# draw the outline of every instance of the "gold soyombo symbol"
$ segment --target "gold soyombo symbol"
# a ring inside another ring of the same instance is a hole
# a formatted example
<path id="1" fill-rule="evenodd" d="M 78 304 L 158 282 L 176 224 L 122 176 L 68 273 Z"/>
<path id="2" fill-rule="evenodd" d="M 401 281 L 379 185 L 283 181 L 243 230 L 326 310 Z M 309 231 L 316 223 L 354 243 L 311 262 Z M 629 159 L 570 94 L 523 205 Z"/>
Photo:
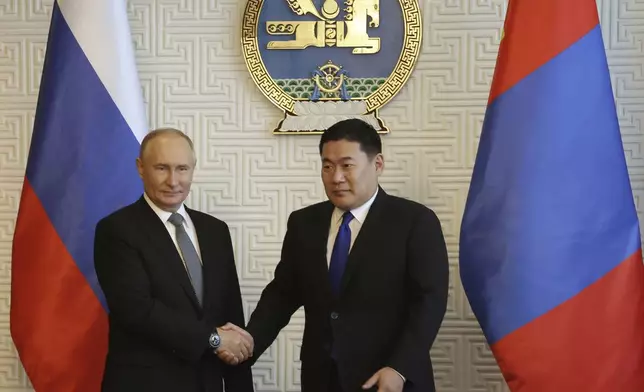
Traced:
<path id="1" fill-rule="evenodd" d="M 269 35 L 295 35 L 295 40 L 275 41 L 268 42 L 267 49 L 304 49 L 311 46 L 316 47 L 334 46 L 342 48 L 354 48 L 352 54 L 374 54 L 380 50 L 380 37 L 368 37 L 367 27 L 378 27 L 380 23 L 379 0 L 348 0 L 344 1 L 345 20 L 336 22 L 335 18 L 339 15 L 340 8 L 336 0 L 326 0 L 319 12 L 311 0 L 287 0 L 292 11 L 300 17 L 308 13 L 317 17 L 321 21 L 268 21 L 266 27 Z"/>

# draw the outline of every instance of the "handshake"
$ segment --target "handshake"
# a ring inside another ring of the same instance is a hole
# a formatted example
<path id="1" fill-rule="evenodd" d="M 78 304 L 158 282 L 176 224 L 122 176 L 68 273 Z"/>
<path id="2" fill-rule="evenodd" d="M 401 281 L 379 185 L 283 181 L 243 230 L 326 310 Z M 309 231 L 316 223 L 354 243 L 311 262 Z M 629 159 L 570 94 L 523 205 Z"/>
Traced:
<path id="1" fill-rule="evenodd" d="M 253 355 L 254 345 L 253 337 L 245 330 L 229 322 L 229 323 L 216 329 L 221 339 L 220 347 L 213 352 L 221 359 L 221 360 L 229 365 L 236 365 L 243 362 Z"/>

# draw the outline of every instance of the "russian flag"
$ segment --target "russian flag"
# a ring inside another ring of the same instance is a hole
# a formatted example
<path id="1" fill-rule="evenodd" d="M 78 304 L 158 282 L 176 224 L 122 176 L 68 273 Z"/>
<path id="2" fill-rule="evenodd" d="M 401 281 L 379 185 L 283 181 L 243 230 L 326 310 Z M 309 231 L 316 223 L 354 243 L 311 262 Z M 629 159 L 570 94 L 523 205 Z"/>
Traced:
<path id="1" fill-rule="evenodd" d="M 515 392 L 644 392 L 644 267 L 642 261 L 639 225 L 628 174 L 595 0 L 511 0 L 509 6 L 461 229 L 460 248 L 460 276 L 469 301 L 510 389 Z"/>
<path id="2" fill-rule="evenodd" d="M 32 138 L 13 243 L 11 295 L 11 334 L 23 365 L 36 391 L 99 392 L 107 348 L 107 307 L 93 268 L 93 245 L 95 225 L 98 220 L 118 208 L 136 200 L 143 190 L 135 165 L 140 143 L 147 131 L 141 88 L 136 70 L 125 0 L 67 0 L 54 3 Z"/>

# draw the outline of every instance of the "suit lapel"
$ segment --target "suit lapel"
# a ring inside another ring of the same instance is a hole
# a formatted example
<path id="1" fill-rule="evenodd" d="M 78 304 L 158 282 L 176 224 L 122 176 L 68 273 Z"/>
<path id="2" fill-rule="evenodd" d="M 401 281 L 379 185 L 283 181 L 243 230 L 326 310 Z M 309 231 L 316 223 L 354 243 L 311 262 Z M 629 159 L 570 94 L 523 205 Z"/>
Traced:
<path id="1" fill-rule="evenodd" d="M 312 239 L 312 252 L 313 258 L 311 268 L 311 276 L 315 278 L 323 277 L 319 287 L 324 287 L 325 295 L 331 295 L 331 287 L 328 275 L 327 248 L 329 233 L 334 206 L 331 202 L 326 202 L 321 209 L 319 217 L 312 226 L 311 231 L 307 237 Z"/>
<path id="2" fill-rule="evenodd" d="M 368 258 L 373 245 L 379 241 L 378 237 L 380 224 L 380 218 L 383 205 L 387 196 L 383 189 L 379 188 L 376 198 L 370 208 L 366 218 L 361 227 L 358 235 L 355 240 L 349 255 L 341 283 L 340 293 L 342 294 L 346 289 L 352 276 L 361 263 Z"/>
<path id="3" fill-rule="evenodd" d="M 144 232 L 146 233 L 150 242 L 159 250 L 159 254 L 163 256 L 160 261 L 169 269 L 172 275 L 176 277 L 178 282 L 195 307 L 200 311 L 201 307 L 198 302 L 188 275 L 182 260 L 174 243 L 164 224 L 146 202 L 142 197 L 139 201 L 141 217 L 141 221 L 145 228 Z"/>

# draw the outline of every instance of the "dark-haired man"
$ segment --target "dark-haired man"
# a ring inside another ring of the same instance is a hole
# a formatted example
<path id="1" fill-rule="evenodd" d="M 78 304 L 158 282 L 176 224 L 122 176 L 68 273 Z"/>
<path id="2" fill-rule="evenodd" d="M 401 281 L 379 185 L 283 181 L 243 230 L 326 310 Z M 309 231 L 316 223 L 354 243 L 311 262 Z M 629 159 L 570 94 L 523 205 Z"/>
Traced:
<path id="1" fill-rule="evenodd" d="M 434 212 L 420 204 L 386 194 L 377 182 L 384 166 L 380 137 L 374 128 L 361 120 L 351 119 L 336 123 L 322 135 L 319 146 L 322 168 L 321 177 L 329 200 L 293 212 L 289 218 L 280 261 L 275 270 L 275 277 L 265 289 L 247 327 L 255 342 L 253 362 L 268 348 L 299 306 L 304 306 L 306 320 L 300 358 L 302 362 L 301 378 L 302 392 L 353 392 L 365 389 L 382 392 L 430 392 L 435 390 L 429 353 L 445 314 L 448 291 L 448 258 L 440 223 Z"/>

